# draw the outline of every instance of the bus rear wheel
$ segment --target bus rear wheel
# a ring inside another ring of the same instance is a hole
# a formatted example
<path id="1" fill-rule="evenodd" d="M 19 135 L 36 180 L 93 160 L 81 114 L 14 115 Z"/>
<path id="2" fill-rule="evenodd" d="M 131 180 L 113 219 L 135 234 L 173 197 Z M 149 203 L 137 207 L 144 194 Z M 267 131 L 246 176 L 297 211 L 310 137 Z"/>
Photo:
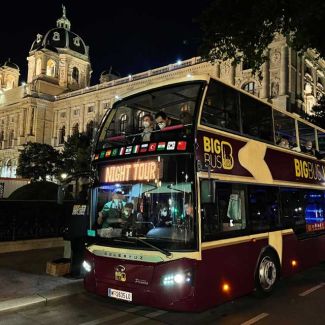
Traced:
<path id="1" fill-rule="evenodd" d="M 257 268 L 255 276 L 255 282 L 256 290 L 258 294 L 263 296 L 268 295 L 272 292 L 278 280 L 279 276 L 279 266 L 276 258 L 271 251 L 265 251 L 261 256 Z"/>

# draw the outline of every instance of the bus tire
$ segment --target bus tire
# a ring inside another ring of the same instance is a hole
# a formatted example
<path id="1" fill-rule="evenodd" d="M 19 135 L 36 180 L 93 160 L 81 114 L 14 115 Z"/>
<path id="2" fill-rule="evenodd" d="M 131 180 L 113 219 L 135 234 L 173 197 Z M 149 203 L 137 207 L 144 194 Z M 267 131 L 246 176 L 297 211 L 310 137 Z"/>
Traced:
<path id="1" fill-rule="evenodd" d="M 268 249 L 261 254 L 255 274 L 255 284 L 256 292 L 258 296 L 266 296 L 271 294 L 278 281 L 280 273 L 280 268 L 278 260 L 276 254 L 272 250 Z"/>

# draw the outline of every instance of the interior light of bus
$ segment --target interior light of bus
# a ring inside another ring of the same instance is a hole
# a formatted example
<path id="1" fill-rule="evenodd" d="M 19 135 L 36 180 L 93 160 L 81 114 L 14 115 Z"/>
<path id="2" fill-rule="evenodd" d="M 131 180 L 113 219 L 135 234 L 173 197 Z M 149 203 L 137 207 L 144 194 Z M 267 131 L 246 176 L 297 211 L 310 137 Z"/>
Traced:
<path id="1" fill-rule="evenodd" d="M 222 291 L 225 293 L 229 293 L 231 288 L 230 289 L 230 285 L 227 283 L 223 283 L 222 287 Z"/>
<path id="2" fill-rule="evenodd" d="M 83 267 L 86 272 L 90 272 L 92 268 L 90 263 L 85 260 L 84 260 L 82 264 Z"/>
<path id="3" fill-rule="evenodd" d="M 297 260 L 291 260 L 291 266 L 294 268 L 298 266 L 298 264 Z"/>

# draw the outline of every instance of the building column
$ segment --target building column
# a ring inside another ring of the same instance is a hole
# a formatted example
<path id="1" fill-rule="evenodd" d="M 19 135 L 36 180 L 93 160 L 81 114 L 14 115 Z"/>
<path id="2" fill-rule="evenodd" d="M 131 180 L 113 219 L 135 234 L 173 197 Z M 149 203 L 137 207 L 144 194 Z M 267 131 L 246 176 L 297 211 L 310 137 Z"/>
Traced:
<path id="1" fill-rule="evenodd" d="M 279 95 L 285 95 L 287 94 L 287 90 L 288 72 L 288 50 L 287 46 L 283 46 L 281 49 L 281 56 L 280 75 L 280 91 Z"/>

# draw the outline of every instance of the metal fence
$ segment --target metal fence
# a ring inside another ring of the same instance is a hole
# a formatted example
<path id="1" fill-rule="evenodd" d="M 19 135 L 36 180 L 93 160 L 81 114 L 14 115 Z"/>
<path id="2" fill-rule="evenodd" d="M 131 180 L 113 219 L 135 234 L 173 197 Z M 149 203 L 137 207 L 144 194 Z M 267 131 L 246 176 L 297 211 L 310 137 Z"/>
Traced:
<path id="1" fill-rule="evenodd" d="M 59 205 L 54 201 L 20 201 L 0 200 L 0 241 L 10 241 L 30 239 L 38 239 L 43 238 L 58 237 L 62 236 L 63 230 L 67 222 L 67 219 L 72 212 L 73 202 L 67 201 L 63 205 Z"/>

